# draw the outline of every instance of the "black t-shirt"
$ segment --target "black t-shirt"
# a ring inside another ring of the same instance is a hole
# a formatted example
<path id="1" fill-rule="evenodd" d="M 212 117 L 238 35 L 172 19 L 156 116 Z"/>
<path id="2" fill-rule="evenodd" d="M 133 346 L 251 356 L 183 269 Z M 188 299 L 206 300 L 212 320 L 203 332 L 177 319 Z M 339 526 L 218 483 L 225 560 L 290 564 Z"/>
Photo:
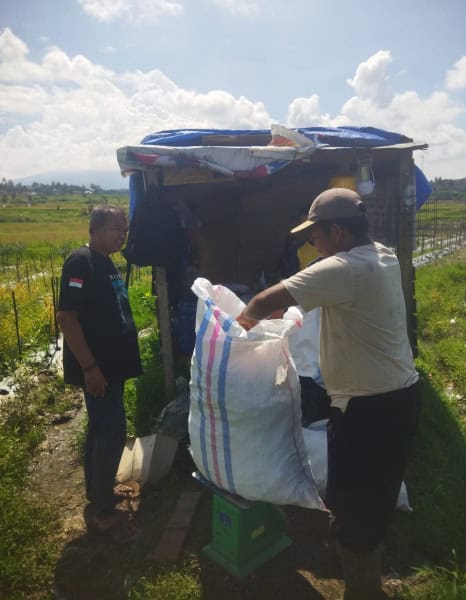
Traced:
<path id="1" fill-rule="evenodd" d="M 83 246 L 71 254 L 63 266 L 59 303 L 59 311 L 77 311 L 80 324 L 83 330 L 85 338 L 96 361 L 108 381 L 123 381 L 142 373 L 136 331 L 124 282 L 111 259 L 87 247 Z M 63 356 L 65 383 L 83 385 L 84 377 L 79 364 L 65 342 Z"/>

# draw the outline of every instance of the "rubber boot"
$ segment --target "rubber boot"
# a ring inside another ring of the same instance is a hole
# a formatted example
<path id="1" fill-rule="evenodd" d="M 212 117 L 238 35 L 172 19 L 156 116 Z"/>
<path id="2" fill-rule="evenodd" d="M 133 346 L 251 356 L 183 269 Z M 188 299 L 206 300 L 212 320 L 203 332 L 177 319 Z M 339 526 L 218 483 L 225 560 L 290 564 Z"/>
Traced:
<path id="1" fill-rule="evenodd" d="M 381 584 L 380 547 L 371 552 L 362 554 L 352 552 L 343 547 L 341 544 L 337 543 L 338 550 L 341 558 L 345 587 L 344 600 L 378 600 L 384 597 L 382 593 Z"/>

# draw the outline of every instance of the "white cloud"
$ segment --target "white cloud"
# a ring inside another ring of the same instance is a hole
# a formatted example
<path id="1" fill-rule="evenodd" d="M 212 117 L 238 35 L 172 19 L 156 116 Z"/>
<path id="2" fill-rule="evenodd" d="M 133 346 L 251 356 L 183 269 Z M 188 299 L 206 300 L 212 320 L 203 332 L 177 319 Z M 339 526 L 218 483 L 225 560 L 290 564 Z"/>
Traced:
<path id="1" fill-rule="evenodd" d="M 446 85 L 448 89 L 457 89 L 466 88 L 466 56 L 464 56 L 457 61 L 453 68 L 447 72 L 446 81 Z"/>
<path id="2" fill-rule="evenodd" d="M 297 127 L 312 126 L 318 124 L 322 126 L 329 125 L 331 120 L 329 114 L 320 114 L 320 102 L 318 94 L 314 94 L 308 98 L 296 98 L 289 104 L 286 120 L 288 127 Z"/>
<path id="3" fill-rule="evenodd" d="M 177 16 L 183 14 L 184 8 L 182 4 L 175 0 L 77 0 L 87 14 L 101 21 L 110 22 L 116 19 L 122 19 L 134 23 L 143 23 L 145 24 L 158 22 L 161 18 L 169 16 Z"/>
<path id="4" fill-rule="evenodd" d="M 19 38 L 15 36 L 9 28 L 5 28 L 0 35 L 0 64 L 6 62 L 13 63 L 21 61 L 24 61 L 29 51 L 25 43 Z"/>
<path id="5" fill-rule="evenodd" d="M 77 169 L 118 169 L 115 150 L 120 146 L 138 143 L 149 132 L 170 128 L 199 127 L 264 128 L 270 126 L 270 118 L 262 102 L 252 102 L 243 97 L 237 98 L 224 91 L 212 91 L 202 94 L 180 88 L 159 70 L 118 74 L 93 63 L 83 56 L 70 57 L 58 48 L 50 49 L 40 62 L 27 61 L 28 48 L 10 30 L 0 35 L 0 123 L 6 131 L 0 137 L 0 151 L 4 159 L 2 163 L 2 175 L 14 178 L 62 168 Z"/>
<path id="6" fill-rule="evenodd" d="M 112 54 L 116 52 L 117 50 L 115 47 L 111 46 L 106 46 L 102 48 L 102 53 L 107 54 Z"/>
<path id="7" fill-rule="evenodd" d="M 454 101 L 446 91 L 436 91 L 423 99 L 415 90 L 395 94 L 389 83 L 388 68 L 392 60 L 390 51 L 379 51 L 357 67 L 353 78 L 346 80 L 356 93 L 342 105 L 338 114 L 333 117 L 320 112 L 320 100 L 318 95 L 314 94 L 308 98 L 296 98 L 289 106 L 287 117 L 287 124 L 293 127 L 306 126 L 322 126 L 333 127 L 349 125 L 356 126 L 371 126 L 402 133 L 417 141 L 428 142 L 429 151 L 423 155 L 423 163 L 427 175 L 432 178 L 436 176 L 449 177 L 464 177 L 466 162 L 466 131 L 455 124 L 456 120 L 466 113 L 466 106 Z M 455 67 L 455 72 L 458 76 L 464 67 L 459 60 Z"/>
<path id="8" fill-rule="evenodd" d="M 231 13 L 243 17 L 251 17 L 259 14 L 263 5 L 263 0 L 209 0 L 214 4 Z"/>
<path id="9" fill-rule="evenodd" d="M 355 75 L 352 79 L 348 79 L 347 82 L 354 89 L 357 96 L 368 99 L 376 105 L 382 106 L 391 100 L 393 92 L 389 83 L 389 78 L 387 74 L 388 68 L 392 60 L 390 51 L 380 50 L 366 61 L 362 63 L 357 67 Z"/>
<path id="10" fill-rule="evenodd" d="M 0 34 L 0 147 L 2 158 L 2 176 L 14 178 L 65 167 L 77 169 L 118 169 L 115 150 L 120 146 L 136 144 L 149 132 L 165 129 L 205 127 L 232 128 L 269 128 L 271 120 L 264 102 L 253 102 L 242 96 L 238 98 L 223 90 L 213 90 L 203 93 L 181 88 L 160 70 L 117 73 L 91 61 L 83 55 L 70 56 L 58 48 L 49 48 L 39 61 L 28 60 L 28 47 L 8 28 Z M 464 177 L 466 161 L 466 132 L 458 123 L 466 112 L 466 106 L 453 99 L 446 90 L 439 90 L 423 98 L 414 90 L 395 93 L 388 85 L 391 57 L 389 51 L 380 51 L 359 65 L 349 83 L 353 93 L 334 116 L 322 111 L 318 94 L 296 98 L 289 105 L 285 124 L 292 127 L 321 125 L 328 127 L 349 125 L 378 127 L 402 133 L 417 140 L 429 142 L 431 148 L 423 157 L 426 174 L 430 177 Z"/>
<path id="11" fill-rule="evenodd" d="M 0 115 L 14 114 L 21 115 L 25 115 L 40 114 L 47 102 L 48 96 L 47 92 L 41 88 L 37 86 L 5 85 L 0 83 Z M 2 117 L 0 117 L 0 124 L 2 121 Z"/>

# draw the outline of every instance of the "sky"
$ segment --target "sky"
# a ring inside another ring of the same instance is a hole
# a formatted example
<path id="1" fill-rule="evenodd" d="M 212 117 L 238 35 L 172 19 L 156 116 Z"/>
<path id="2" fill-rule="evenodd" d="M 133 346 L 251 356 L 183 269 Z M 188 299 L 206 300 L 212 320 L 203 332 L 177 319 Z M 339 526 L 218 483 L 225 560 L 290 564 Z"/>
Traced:
<path id="1" fill-rule="evenodd" d="M 287 126 L 372 126 L 397 132 L 430 145 L 429 151 L 415 151 L 415 160 L 429 178 L 466 178 L 466 0 L 390 0 L 357 0 L 131 0 L 1 0 L 0 9 L 0 177 L 15 179 L 51 171 L 118 170 L 116 148 L 139 143 L 146 134 L 165 129 L 192 128 L 269 128 L 272 122 Z"/>

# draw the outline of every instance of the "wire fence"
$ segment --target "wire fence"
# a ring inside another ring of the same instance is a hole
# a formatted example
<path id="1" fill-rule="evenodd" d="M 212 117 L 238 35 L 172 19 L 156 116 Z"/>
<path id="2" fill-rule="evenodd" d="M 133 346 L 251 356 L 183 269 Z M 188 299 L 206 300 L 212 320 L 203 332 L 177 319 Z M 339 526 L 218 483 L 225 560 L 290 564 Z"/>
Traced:
<path id="1" fill-rule="evenodd" d="M 49 255 L 27 260 L 24 248 L 16 247 L 16 254 L 10 246 L 7 251 L 0 252 L 0 377 L 5 375 L 5 371 L 11 363 L 19 359 L 26 353 L 39 348 L 45 348 L 58 343 L 57 307 L 60 282 L 59 277 L 64 257 L 64 251 L 56 255 L 51 249 Z M 413 263 L 417 268 L 466 246 L 466 198 L 447 200 L 440 200 L 434 197 L 426 202 L 416 215 Z M 141 278 L 141 270 L 133 267 L 129 284 Z M 117 265 L 121 273 L 125 271 L 125 264 L 123 260 Z M 387 237 L 386 231 L 392 231 L 384 220 L 384 236 Z M 372 215 L 372 227 L 377 226 L 378 222 Z"/>
<path id="2" fill-rule="evenodd" d="M 60 333 L 57 321 L 58 302 L 62 261 L 51 259 L 47 264 L 42 260 L 35 262 L 21 262 L 21 257 L 14 257 L 10 263 L 0 267 L 0 380 L 8 374 L 17 361 L 28 355 L 52 351 L 58 347 Z M 141 280 L 143 270 L 133 266 L 129 280 L 130 286 Z M 125 262 L 116 264 L 122 276 L 125 270 Z"/>
<path id="3" fill-rule="evenodd" d="M 416 223 L 416 243 L 413 261 L 417 267 L 449 254 L 466 245 L 466 198 L 450 200 L 440 200 L 434 197 L 428 200 L 417 214 Z"/>

